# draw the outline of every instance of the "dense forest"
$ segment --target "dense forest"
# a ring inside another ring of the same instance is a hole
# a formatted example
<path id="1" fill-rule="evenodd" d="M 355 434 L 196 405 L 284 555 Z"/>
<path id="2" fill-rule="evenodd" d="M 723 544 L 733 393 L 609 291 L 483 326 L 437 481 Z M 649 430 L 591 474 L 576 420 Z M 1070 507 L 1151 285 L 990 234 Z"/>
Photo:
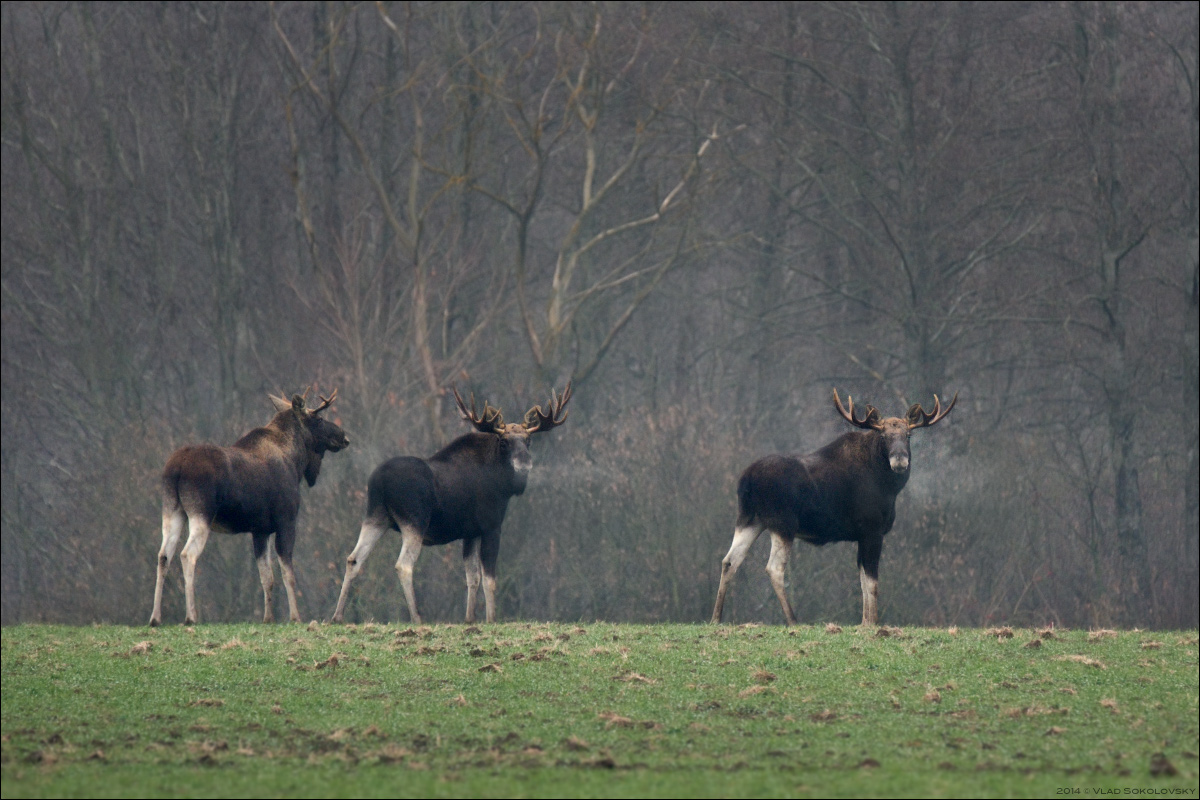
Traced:
<path id="1" fill-rule="evenodd" d="M 514 419 L 573 380 L 570 421 L 535 442 L 529 490 L 510 504 L 499 556 L 500 618 L 707 621 L 736 516 L 736 477 L 760 455 L 814 450 L 849 428 L 833 408 L 832 389 L 892 414 L 959 393 L 953 414 L 912 439 L 913 470 L 883 552 L 879 612 L 887 624 L 1197 626 L 1200 183 L 1196 3 L 4 3 L 3 7 L 2 622 L 146 622 L 160 537 L 159 473 L 174 448 L 201 440 L 227 444 L 272 417 L 267 393 L 340 392 L 330 413 L 352 440 L 304 494 L 296 559 L 304 618 L 328 618 L 363 515 L 367 475 L 394 454 L 427 455 L 465 431 L 448 388 L 476 392 Z M 858 621 L 860 597 L 853 545 L 795 547 L 788 589 L 800 621 Z M 214 536 L 200 561 L 198 600 L 205 621 L 257 619 L 262 603 L 249 536 Z M 460 547 L 427 548 L 415 574 L 424 616 L 461 621 L 465 598 Z M 356 584 L 346 619 L 404 619 L 390 536 Z M 725 619 L 782 623 L 759 541 L 731 591 Z M 166 622 L 182 621 L 182 577 L 175 565 L 167 585 Z"/>

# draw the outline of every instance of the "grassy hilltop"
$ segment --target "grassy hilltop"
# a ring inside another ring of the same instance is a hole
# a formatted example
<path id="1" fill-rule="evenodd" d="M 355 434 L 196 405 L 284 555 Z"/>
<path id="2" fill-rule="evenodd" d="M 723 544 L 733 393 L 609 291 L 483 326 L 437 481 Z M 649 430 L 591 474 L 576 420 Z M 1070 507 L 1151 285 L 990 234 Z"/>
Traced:
<path id="1" fill-rule="evenodd" d="M 608 796 L 792 796 L 796 795 L 1039 796 L 1156 791 L 1196 798 L 1200 721 L 1196 632 L 1118 632 L 800 627 L 504 623 L 503 625 L 212 625 L 162 628 L 25 626 L 4 628 L 2 654 L 3 796 Z"/>

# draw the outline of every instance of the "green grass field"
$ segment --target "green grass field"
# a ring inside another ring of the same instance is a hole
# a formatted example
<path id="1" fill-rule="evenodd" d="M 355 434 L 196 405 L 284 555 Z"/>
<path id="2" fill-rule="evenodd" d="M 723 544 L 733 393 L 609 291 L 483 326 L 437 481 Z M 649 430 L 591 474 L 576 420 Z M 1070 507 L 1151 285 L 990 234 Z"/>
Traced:
<path id="1" fill-rule="evenodd" d="M 1037 796 L 1113 794 L 1196 797 L 1200 722 L 1197 632 L 1008 631 L 798 627 L 507 623 L 475 626 L 211 625 L 167 628 L 19 626 L 2 629 L 2 796 L 692 796 Z"/>

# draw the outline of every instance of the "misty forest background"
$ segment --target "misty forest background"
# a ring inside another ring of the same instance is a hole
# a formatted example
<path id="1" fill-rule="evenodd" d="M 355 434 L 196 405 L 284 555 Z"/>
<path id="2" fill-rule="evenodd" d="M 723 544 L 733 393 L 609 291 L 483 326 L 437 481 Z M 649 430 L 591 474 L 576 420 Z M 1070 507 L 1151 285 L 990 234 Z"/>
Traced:
<path id="1" fill-rule="evenodd" d="M 304 618 L 328 618 L 361 520 L 367 475 L 387 456 L 430 453 L 465 430 L 445 387 L 475 390 L 516 418 L 574 377 L 570 422 L 535 442 L 531 487 L 509 507 L 499 561 L 501 618 L 706 621 L 736 514 L 736 476 L 761 454 L 814 450 L 845 430 L 830 401 L 833 387 L 890 414 L 961 393 L 947 421 L 913 436 L 914 469 L 882 558 L 881 615 L 888 624 L 979 625 L 995 622 L 1194 627 L 1198 624 L 1198 130 L 1197 3 L 275 3 L 3 4 L 2 621 L 145 622 L 150 611 L 160 520 L 158 473 L 175 447 L 204 440 L 227 444 L 272 416 L 266 392 L 340 391 L 333 413 L 353 441 L 305 494 L 296 561 Z M 789 579 L 802 621 L 860 619 L 854 546 L 797 546 Z M 257 619 L 262 603 L 249 537 L 214 536 L 200 562 L 198 597 L 203 621 Z M 416 571 L 422 610 L 433 620 L 460 621 L 465 597 L 459 547 L 427 548 Z M 355 588 L 347 619 L 403 619 L 394 537 L 383 540 Z M 769 547 L 760 541 L 734 584 L 726 619 L 783 622 L 763 568 Z M 182 577 L 176 560 L 167 588 L 166 621 L 182 620 Z"/>

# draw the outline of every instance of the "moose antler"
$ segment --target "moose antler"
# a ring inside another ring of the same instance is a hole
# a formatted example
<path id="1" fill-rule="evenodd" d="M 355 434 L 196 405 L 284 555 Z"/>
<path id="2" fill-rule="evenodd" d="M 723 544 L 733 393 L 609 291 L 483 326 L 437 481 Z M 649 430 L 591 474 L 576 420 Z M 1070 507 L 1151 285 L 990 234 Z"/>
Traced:
<path id="1" fill-rule="evenodd" d="M 558 396 L 552 387 L 552 395 L 548 414 L 539 406 L 532 407 L 526 414 L 524 418 L 524 425 L 529 433 L 548 431 L 564 423 L 568 413 L 565 408 L 572 394 L 572 384 L 569 380 L 562 396 Z"/>
<path id="2" fill-rule="evenodd" d="M 856 418 L 852 397 L 848 395 L 847 402 L 848 408 L 843 406 L 835 387 L 834 394 L 835 406 L 843 418 L 857 427 L 865 429 L 877 429 L 881 418 L 880 412 L 873 405 L 866 405 L 866 415 L 861 419 Z"/>
<path id="3" fill-rule="evenodd" d="M 486 433 L 503 433 L 506 427 L 500 410 L 492 407 L 485 400 L 485 407 L 481 416 L 477 411 L 474 394 L 471 394 L 471 404 L 469 409 L 455 387 L 451 386 L 452 390 L 463 419 L 468 420 L 478 431 Z"/>
<path id="4" fill-rule="evenodd" d="M 956 392 L 950 404 L 943 410 L 936 394 L 934 395 L 935 401 L 932 413 L 925 412 L 919 403 L 911 406 L 906 415 L 906 420 L 910 429 L 932 426 L 949 414 L 956 402 L 958 393 Z"/>
<path id="5" fill-rule="evenodd" d="M 316 414 L 321 412 L 328 408 L 336 398 L 339 391 L 335 388 L 332 393 L 328 398 L 318 394 L 318 396 L 322 401 L 321 405 L 314 409 L 309 410 L 311 414 Z"/>

